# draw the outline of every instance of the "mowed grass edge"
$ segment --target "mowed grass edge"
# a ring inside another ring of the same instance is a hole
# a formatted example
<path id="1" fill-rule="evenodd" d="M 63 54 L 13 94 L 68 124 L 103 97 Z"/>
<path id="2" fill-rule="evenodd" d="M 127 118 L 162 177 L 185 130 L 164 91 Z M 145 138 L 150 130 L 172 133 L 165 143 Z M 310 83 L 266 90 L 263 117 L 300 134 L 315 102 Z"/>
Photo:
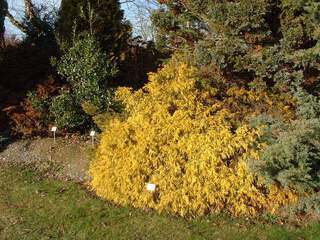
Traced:
<path id="1" fill-rule="evenodd" d="M 12 167 L 5 167 L 0 165 L 0 239 L 20 240 L 25 239 L 113 239 L 145 239 L 156 240 L 171 239 L 175 240 L 202 239 L 277 239 L 320 239 L 320 224 L 312 224 L 302 227 L 274 224 L 262 221 L 254 221 L 243 219 L 234 219 L 224 215 L 212 216 L 191 220 L 187 220 L 167 215 L 160 215 L 150 211 L 145 211 L 124 207 L 118 207 L 97 198 L 79 185 L 71 182 L 65 182 L 52 179 L 44 178 L 34 172 L 27 169 Z"/>

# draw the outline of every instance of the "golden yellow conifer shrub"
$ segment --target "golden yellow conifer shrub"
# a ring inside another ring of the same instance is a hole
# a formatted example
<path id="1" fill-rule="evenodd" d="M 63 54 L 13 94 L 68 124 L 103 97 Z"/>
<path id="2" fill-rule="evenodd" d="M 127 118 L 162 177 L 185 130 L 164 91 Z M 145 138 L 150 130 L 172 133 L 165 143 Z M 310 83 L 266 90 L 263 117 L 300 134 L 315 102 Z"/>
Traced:
<path id="1" fill-rule="evenodd" d="M 121 88 L 117 93 L 118 98 L 123 101 L 126 107 L 127 118 L 123 119 L 115 118 L 107 122 L 96 156 L 90 167 L 90 173 L 92 177 L 91 186 L 99 196 L 122 205 L 132 205 L 139 208 L 151 208 L 161 212 L 168 212 L 182 216 L 198 216 L 208 213 L 227 211 L 235 215 L 253 215 L 264 210 L 273 205 L 272 201 L 280 203 L 287 200 L 289 194 L 282 194 L 278 200 L 275 194 L 268 198 L 268 192 L 247 169 L 246 160 L 259 157 L 259 149 L 263 148 L 256 141 L 260 133 L 259 129 L 251 129 L 240 117 L 246 108 L 246 115 L 255 114 L 252 106 L 258 103 L 270 108 L 279 108 L 285 112 L 288 104 L 285 100 L 277 103 L 273 100 L 274 96 L 263 92 L 242 89 L 236 87 L 229 89 L 224 100 L 215 99 L 214 95 L 218 93 L 219 89 L 211 89 L 210 92 L 196 87 L 197 77 L 197 69 L 174 57 L 163 68 L 156 73 L 150 75 L 150 82 L 142 89 L 135 92 L 127 88 Z M 148 192 L 146 186 L 149 182 L 156 185 L 155 192 Z M 239 119 L 236 127 L 234 123 L 235 118 Z"/>

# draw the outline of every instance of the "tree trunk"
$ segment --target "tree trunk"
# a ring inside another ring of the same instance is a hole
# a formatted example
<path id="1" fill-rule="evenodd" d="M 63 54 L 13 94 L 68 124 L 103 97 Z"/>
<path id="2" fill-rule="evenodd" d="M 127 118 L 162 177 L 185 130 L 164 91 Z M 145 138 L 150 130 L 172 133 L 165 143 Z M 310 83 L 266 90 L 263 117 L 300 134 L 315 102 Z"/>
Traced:
<path id="1" fill-rule="evenodd" d="M 5 45 L 5 38 L 4 40 L 5 28 L 4 23 L 7 10 L 8 6 L 6 0 L 0 0 L 0 48 L 3 48 Z"/>
<path id="2" fill-rule="evenodd" d="M 35 17 L 34 7 L 31 0 L 24 0 L 25 8 L 25 15 L 27 20 L 30 21 Z"/>

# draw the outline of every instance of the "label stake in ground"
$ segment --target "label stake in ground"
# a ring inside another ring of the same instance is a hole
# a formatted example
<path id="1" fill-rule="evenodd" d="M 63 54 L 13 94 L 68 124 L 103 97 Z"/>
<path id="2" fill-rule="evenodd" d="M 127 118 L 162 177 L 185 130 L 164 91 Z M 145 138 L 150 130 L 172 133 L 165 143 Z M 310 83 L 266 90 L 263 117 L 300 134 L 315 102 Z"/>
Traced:
<path id="1" fill-rule="evenodd" d="M 57 127 L 53 126 L 51 129 L 51 130 L 53 133 L 54 139 L 54 143 L 56 143 L 56 135 Z"/>
<path id="2" fill-rule="evenodd" d="M 92 146 L 94 146 L 95 135 L 95 131 L 91 131 L 90 134 L 92 141 Z"/>

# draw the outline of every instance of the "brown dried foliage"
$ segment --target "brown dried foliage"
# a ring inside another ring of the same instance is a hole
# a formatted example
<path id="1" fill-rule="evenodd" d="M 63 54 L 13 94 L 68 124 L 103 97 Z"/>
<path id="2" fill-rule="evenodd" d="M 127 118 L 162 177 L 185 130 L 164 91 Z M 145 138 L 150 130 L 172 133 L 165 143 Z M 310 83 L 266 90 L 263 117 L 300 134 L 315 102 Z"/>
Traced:
<path id="1" fill-rule="evenodd" d="M 31 137 L 37 135 L 46 135 L 48 131 L 48 127 L 44 125 L 43 118 L 44 115 L 48 116 L 48 112 L 41 113 L 36 110 L 32 105 L 30 99 L 26 98 L 17 106 L 12 106 L 8 107 L 3 110 L 7 115 L 9 119 L 10 123 L 11 130 L 11 134 L 16 137 Z M 43 83 L 36 86 L 36 94 L 39 99 L 45 99 L 56 94 L 59 87 L 52 77 L 49 77 L 49 79 Z"/>

